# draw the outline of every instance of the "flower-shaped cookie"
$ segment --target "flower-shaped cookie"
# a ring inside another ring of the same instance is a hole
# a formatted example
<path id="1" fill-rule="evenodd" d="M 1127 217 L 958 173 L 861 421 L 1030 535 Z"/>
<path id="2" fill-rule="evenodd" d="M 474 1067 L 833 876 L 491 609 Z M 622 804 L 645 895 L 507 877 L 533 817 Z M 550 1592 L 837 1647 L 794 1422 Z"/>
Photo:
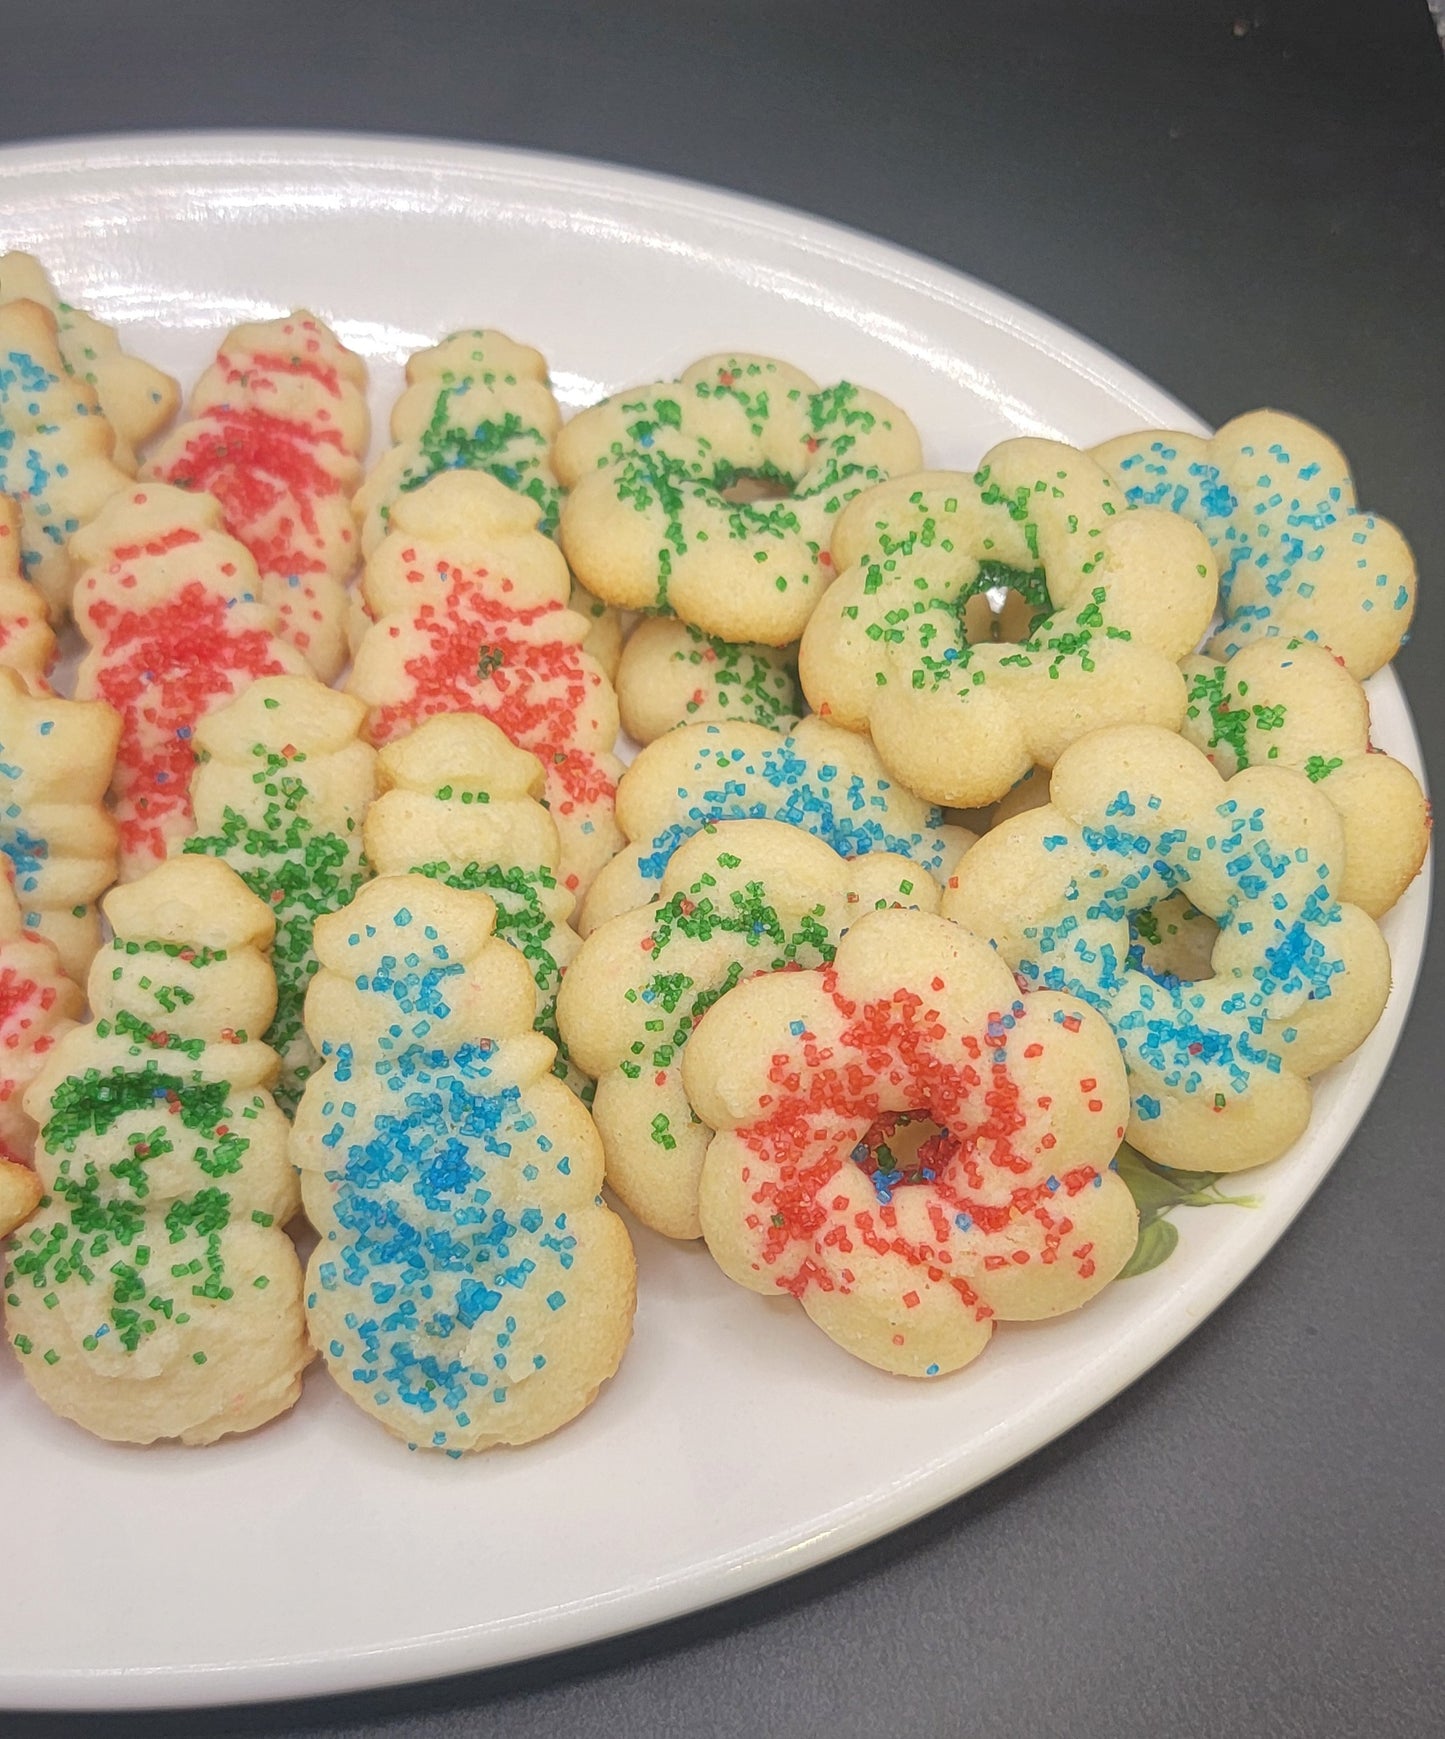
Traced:
<path id="1" fill-rule="evenodd" d="M 274 1096 L 289 1116 L 318 1060 L 301 1024 L 305 994 L 317 964 L 311 937 L 317 917 L 347 904 L 369 872 L 362 854 L 362 820 L 376 791 L 376 752 L 358 736 L 365 716 L 360 702 L 305 675 L 264 678 L 198 724 L 192 741 L 202 758 L 189 788 L 197 833 L 183 844 L 184 852 L 209 855 L 228 863 L 271 910 L 276 927 L 271 959 L 277 982 L 276 1014 L 263 1036 L 283 1060 Z"/>
<path id="2" fill-rule="evenodd" d="M 781 820 L 823 840 L 843 857 L 856 858 L 876 850 L 898 853 L 942 880 L 976 837 L 965 828 L 943 824 L 941 812 L 890 779 L 867 739 L 808 716 L 785 738 L 764 727 L 742 723 L 683 726 L 664 735 L 640 753 L 618 786 L 617 818 L 630 843 L 600 872 L 585 902 L 577 928 L 585 936 L 607 918 L 644 904 L 655 896 L 674 849 L 709 822 L 749 819 Z"/>
<path id="3" fill-rule="evenodd" d="M 496 934 L 524 955 L 539 993 L 535 1027 L 559 1047 L 553 1071 L 586 1101 L 592 1096 L 592 1081 L 570 1065 L 557 1028 L 556 1003 L 562 975 L 581 943 L 569 922 L 575 899 L 560 883 L 561 848 L 557 828 L 540 800 L 545 784 L 543 767 L 534 755 L 515 747 L 491 721 L 471 714 L 439 714 L 384 749 L 379 758 L 380 795 L 367 812 L 364 834 L 367 859 L 378 874 L 421 874 L 458 888 L 484 890 L 496 905 Z"/>
<path id="4" fill-rule="evenodd" d="M 1335 894 L 1377 918 L 1392 907 L 1421 868 L 1429 841 L 1430 809 L 1416 776 L 1402 763 L 1370 747 L 1370 708 L 1363 689 L 1336 657 L 1320 646 L 1275 636 L 1246 646 L 1222 665 L 1207 657 L 1188 658 L 1182 665 L 1189 691 L 1183 734 L 1205 752 L 1226 779 L 1247 765 L 1264 764 L 1297 768 L 1317 784 L 1339 813 L 1344 829 L 1344 856 Z"/>
<path id="5" fill-rule="evenodd" d="M 656 617 L 640 621 L 626 642 L 615 679 L 623 728 L 637 743 L 646 745 L 680 724 L 718 721 L 751 723 L 782 731 L 792 728 L 802 710 L 794 649 L 722 641 L 674 618 Z"/>
<path id="6" fill-rule="evenodd" d="M 307 1027 L 327 1063 L 309 1082 L 293 1129 L 292 1156 L 303 1172 L 303 1203 L 321 1238 L 307 1273 L 310 1335 L 345 1393 L 391 1431 L 418 1447 L 458 1451 L 528 1442 L 560 1427 L 582 1410 L 617 1368 L 631 1332 L 636 1268 L 624 1224 L 601 1202 L 602 1153 L 593 1124 L 578 1099 L 550 1074 L 553 1046 L 532 1028 L 536 999 L 528 963 L 493 933 L 495 909 L 488 896 L 417 876 L 382 876 L 365 885 L 351 906 L 318 922 L 315 943 L 323 965 L 307 997 Z"/>
<path id="7" fill-rule="evenodd" d="M 902 904 L 937 909 L 938 888 L 926 870 L 892 853 L 876 851 L 850 862 L 797 827 L 762 821 L 726 821 L 697 833 L 674 852 L 653 903 L 613 918 L 589 935 L 563 981 L 558 1014 L 571 1054 L 598 1082 L 593 1112 L 605 1148 L 608 1182 L 641 1221 L 673 1238 L 699 1237 L 698 1180 L 710 1133 L 693 1114 L 683 1087 L 682 1065 L 693 1028 L 719 996 L 751 975 L 827 963 L 849 925 L 877 905 Z"/>
<path id="8" fill-rule="evenodd" d="M 1133 503 L 1174 510 L 1202 528 L 1219 555 L 1222 626 L 1209 643 L 1209 652 L 1223 659 L 1255 640 L 1276 635 L 1320 643 L 1341 656 L 1351 674 L 1362 680 L 1391 660 L 1403 642 L 1413 614 L 1416 579 L 1413 555 L 1393 524 L 1357 509 L 1346 457 L 1323 432 L 1292 416 L 1261 409 L 1235 418 L 1210 439 L 1169 431 L 1145 431 L 1115 438 L 1092 451 Z"/>
<path id="9" fill-rule="evenodd" d="M 1247 767 L 1226 783 L 1199 749 L 1171 733 L 1144 726 L 1094 732 L 1065 752 L 1053 770 L 1050 803 L 1020 813 L 987 834 L 958 867 L 944 897 L 943 912 L 992 941 L 1023 982 L 1074 993 L 1103 1011 L 1115 1029 L 1131 1080 L 1130 1143 L 1154 1160 L 1185 1170 L 1235 1171 L 1276 1158 L 1305 1130 L 1311 1110 L 1309 1076 L 1346 1056 L 1368 1035 L 1383 1009 L 1391 981 L 1388 948 L 1369 915 L 1335 898 L 1344 846 L 1342 822 L 1320 787 L 1300 772 L 1266 765 Z M 1148 966 L 1131 931 L 1129 918 L 1178 891 L 1221 928 L 1212 952 L 1212 975 L 1190 983 Z"/>
<path id="10" fill-rule="evenodd" d="M 1058 442 L 1015 438 L 991 450 L 977 474 L 929 473 L 894 480 L 858 499 L 840 516 L 832 546 L 838 578 L 809 622 L 800 650 L 800 675 L 811 705 L 834 723 L 870 735 L 888 770 L 911 789 L 936 802 L 969 809 L 994 802 L 1034 764 L 1051 765 L 1068 744 L 1090 729 L 1126 722 L 1179 728 L 1184 695 L 1176 661 L 1197 647 L 1215 607 L 1215 567 L 1205 538 L 1190 524 L 1159 510 L 1128 512 L 1124 498 L 1089 456 Z M 1051 608 L 1021 643 L 969 642 L 965 617 L 970 599 L 1000 584 L 1043 597 Z"/>
<path id="11" fill-rule="evenodd" d="M 346 662 L 347 580 L 359 560 L 358 540 L 351 509 L 369 437 L 365 366 L 316 315 L 300 310 L 277 320 L 241 325 L 229 333 L 192 394 L 189 418 L 170 435 L 148 462 L 142 475 L 215 496 L 223 508 L 225 529 L 249 550 L 257 565 L 262 599 L 276 611 L 278 633 L 301 652 L 321 680 L 331 682 Z"/>
<path id="12" fill-rule="evenodd" d="M 283 1227 L 297 1209 L 297 1181 L 287 1156 L 287 1124 L 268 1091 L 278 1059 L 259 1039 L 274 1009 L 275 985 L 263 951 L 273 933 L 270 913 L 227 866 L 203 857 L 180 857 L 109 895 L 105 908 L 116 935 L 89 975 L 93 1024 L 63 1034 L 25 1096 L 25 1110 L 41 1124 L 35 1164 L 47 1197 L 11 1245 L 6 1285 L 7 1327 L 26 1376 L 45 1404 L 102 1438 L 139 1443 L 174 1437 L 193 1445 L 254 1428 L 294 1404 L 307 1361 L 300 1263 Z"/>
<path id="13" fill-rule="evenodd" d="M 1022 994 L 989 946 L 941 917 L 887 910 L 866 915 L 845 935 L 831 966 L 758 978 L 731 990 L 702 1018 L 683 1065 L 687 1090 L 698 1115 L 715 1130 L 699 1183 L 702 1228 L 712 1254 L 731 1279 L 766 1295 L 792 1294 L 832 1340 L 867 1362 L 904 1375 L 936 1376 L 961 1367 L 982 1352 L 997 1321 L 1041 1319 L 1079 1307 L 1116 1276 L 1134 1248 L 1138 1218 L 1129 1190 L 1110 1166 L 1127 1117 L 1128 1093 L 1117 1048 L 1105 1020 L 1075 998 L 1043 990 Z"/>
<path id="14" fill-rule="evenodd" d="M 569 494 L 562 508 L 561 542 L 580 581 L 601 599 L 626 608 L 664 611 L 726 641 L 785 645 L 796 640 L 832 574 L 828 549 L 832 521 L 849 498 L 891 474 L 915 470 L 922 461 L 918 435 L 902 411 L 873 391 L 844 382 L 824 389 L 791 365 L 754 355 L 712 355 L 693 364 L 679 378 L 618 393 L 565 423 L 554 447 L 553 463 Z"/>
<path id="15" fill-rule="evenodd" d="M 132 484 L 72 540 L 79 573 L 74 600 L 75 620 L 90 646 L 76 679 L 77 698 L 106 700 L 122 718 L 112 792 L 119 830 L 122 878 L 136 877 L 155 865 L 193 830 L 188 788 L 194 767 L 193 734 L 200 719 L 262 676 L 311 672 L 303 655 L 278 635 L 276 612 L 261 599 L 257 568 L 246 548 L 223 530 L 221 505 L 212 497 L 157 483 Z"/>
<path id="16" fill-rule="evenodd" d="M 368 705 L 370 739 L 380 747 L 437 713 L 473 712 L 492 719 L 515 744 L 536 754 L 545 768 L 547 801 L 562 839 L 564 885 L 575 891 L 587 885 L 621 842 L 614 817 L 615 785 L 622 766 L 613 753 L 618 728 L 617 700 L 611 684 L 582 646 L 589 623 L 566 606 L 571 580 L 556 546 L 535 529 L 533 503 L 480 471 L 447 470 L 398 498 L 391 512 L 391 530 L 367 562 L 364 591 L 374 621 L 361 642 L 347 687 Z"/>

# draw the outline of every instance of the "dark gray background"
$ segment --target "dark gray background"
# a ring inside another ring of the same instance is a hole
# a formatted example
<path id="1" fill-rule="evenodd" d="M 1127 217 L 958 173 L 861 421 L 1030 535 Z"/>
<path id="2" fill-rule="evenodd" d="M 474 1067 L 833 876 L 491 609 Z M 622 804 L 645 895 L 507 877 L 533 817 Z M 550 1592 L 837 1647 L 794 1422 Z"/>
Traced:
<path id="1" fill-rule="evenodd" d="M 1272 402 L 1324 424 L 1352 455 L 1365 502 L 1407 528 L 1423 570 L 1421 623 L 1399 666 L 1439 777 L 1445 616 L 1437 601 L 1445 459 L 1445 72 L 1425 1 L 1003 0 L 999 4 L 849 4 L 820 0 L 347 4 L 342 0 L 0 0 L 0 139 L 153 127 L 330 127 L 430 134 L 548 148 L 691 176 L 836 218 L 955 264 L 1044 309 L 1120 354 L 1211 420 Z M 731 1606 L 561 1658 L 428 1687 L 265 1709 L 94 1720 L 0 1715 L 4 1739 L 71 1734 L 655 1735 L 1106 1734 L 1113 1736 L 1434 1734 L 1442 1731 L 1442 1328 L 1439 938 L 1388 1085 L 1335 1172 L 1263 1268 L 1172 1357 L 1099 1415 L 981 1492 L 846 1560 Z M 24 1600 L 26 1565 L 5 1563 L 3 1602 Z"/>

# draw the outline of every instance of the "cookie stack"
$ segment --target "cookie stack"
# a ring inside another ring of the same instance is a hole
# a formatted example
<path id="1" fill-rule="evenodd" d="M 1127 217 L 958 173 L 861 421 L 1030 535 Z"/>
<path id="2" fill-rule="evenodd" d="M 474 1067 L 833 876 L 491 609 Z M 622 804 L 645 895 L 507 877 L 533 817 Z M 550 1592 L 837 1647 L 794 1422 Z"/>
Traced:
<path id="1" fill-rule="evenodd" d="M 930 471 L 907 413 L 874 391 L 753 354 L 720 353 L 563 420 L 540 353 L 489 329 L 457 333 L 412 358 L 386 450 L 368 476 L 364 365 L 307 310 L 228 334 L 182 425 L 135 468 L 179 396 L 107 338 L 94 382 L 74 373 L 37 267 L 0 260 L 0 313 L 35 380 L 0 406 L 11 447 L 38 455 L 0 523 L 0 849 L 15 869 L 0 1218 L 15 1226 L 5 1285 L 11 1341 L 41 1398 L 102 1437 L 206 1443 L 291 1407 L 312 1352 L 359 1407 L 411 1446 L 456 1454 L 543 1437 L 587 1407 L 624 1357 L 638 1283 L 628 1230 L 600 1191 L 666 1238 L 703 1240 L 724 1275 L 765 1297 L 791 1297 L 837 1346 L 888 1373 L 935 1379 L 976 1359 L 999 1325 L 1072 1311 L 1139 1263 L 1137 1183 L 1266 1164 L 1308 1127 L 1312 1079 L 1364 1040 L 1389 994 L 1390 956 L 1376 924 L 1421 867 L 1429 818 L 1414 775 L 1371 747 L 1363 679 L 1394 656 L 1414 606 L 1411 556 L 1395 528 L 1357 509 L 1342 457 L 1316 429 L 1270 412 L 1242 417 L 1211 439 L 1148 431 L 1088 452 L 1036 438 L 1004 441 L 968 472 Z M 70 598 L 88 652 L 72 700 L 49 693 L 54 637 Z"/>

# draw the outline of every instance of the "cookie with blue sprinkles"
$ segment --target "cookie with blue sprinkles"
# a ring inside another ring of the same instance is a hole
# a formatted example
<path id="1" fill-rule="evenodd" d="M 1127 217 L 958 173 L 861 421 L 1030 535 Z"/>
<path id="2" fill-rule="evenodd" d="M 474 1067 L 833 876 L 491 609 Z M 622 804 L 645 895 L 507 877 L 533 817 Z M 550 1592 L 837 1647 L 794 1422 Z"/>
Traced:
<path id="1" fill-rule="evenodd" d="M 417 875 L 387 875 L 367 883 L 349 907 L 318 922 L 315 940 L 322 967 L 307 996 L 306 1025 L 324 1065 L 309 1081 L 291 1135 L 306 1211 L 320 1237 L 306 1276 L 309 1332 L 334 1379 L 356 1404 L 410 1446 L 452 1453 L 532 1442 L 581 1413 L 617 1369 L 630 1335 L 635 1299 L 635 1262 L 626 1229 L 600 1198 L 604 1160 L 596 1129 L 580 1101 L 550 1072 L 555 1047 L 533 1028 L 538 997 L 527 959 L 495 934 L 497 908 L 488 895 Z"/>

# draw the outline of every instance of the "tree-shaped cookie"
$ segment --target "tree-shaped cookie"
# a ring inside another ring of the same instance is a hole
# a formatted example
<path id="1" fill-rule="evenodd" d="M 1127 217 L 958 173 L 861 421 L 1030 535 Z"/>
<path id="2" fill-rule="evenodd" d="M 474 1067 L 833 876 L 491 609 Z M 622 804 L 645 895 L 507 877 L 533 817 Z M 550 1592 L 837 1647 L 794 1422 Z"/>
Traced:
<path id="1" fill-rule="evenodd" d="M 612 752 L 618 729 L 617 698 L 607 677 L 582 647 L 588 623 L 567 607 L 570 580 L 559 550 L 533 526 L 533 503 L 481 472 L 447 471 L 395 501 L 389 534 L 368 559 L 363 588 L 374 621 L 363 637 L 347 687 L 368 705 L 370 739 L 380 747 L 437 713 L 474 712 L 493 720 L 515 744 L 539 756 L 546 775 L 546 799 L 561 837 L 563 884 L 574 892 L 586 886 L 620 843 L 613 810 L 620 763 Z"/>
<path id="2" fill-rule="evenodd" d="M 901 856 L 879 850 L 850 861 L 797 827 L 760 820 L 720 822 L 691 837 L 673 854 L 654 902 L 613 918 L 590 934 L 563 981 L 558 1016 L 572 1055 L 598 1082 L 593 1111 L 605 1148 L 608 1182 L 639 1220 L 673 1238 L 699 1237 L 698 1180 L 711 1131 L 698 1121 L 684 1089 L 683 1065 L 692 1031 L 710 1006 L 736 984 L 758 974 L 813 966 L 830 961 L 844 932 L 867 910 L 895 904 L 937 909 L 939 887 L 925 871 Z"/>
<path id="3" fill-rule="evenodd" d="M 271 959 L 277 982 L 277 1013 L 263 1036 L 283 1060 L 274 1096 L 289 1116 L 317 1059 L 301 1022 L 305 993 L 317 966 L 311 935 L 317 917 L 347 905 L 368 873 L 362 850 L 362 819 L 376 790 L 376 753 L 358 737 L 365 713 L 359 702 L 304 675 L 263 678 L 198 724 L 192 742 L 202 758 L 190 784 L 197 834 L 183 842 L 186 853 L 203 853 L 226 861 L 270 908 L 276 927 Z"/>
<path id="4" fill-rule="evenodd" d="M 17 499 L 20 507 L 24 575 L 36 584 L 57 620 L 68 609 L 74 576 L 67 540 L 132 479 L 114 460 L 115 435 L 102 412 L 94 386 L 68 369 L 60 348 L 55 315 L 39 302 L 24 299 L 0 303 L 0 486 L 0 493 Z"/>
<path id="5" fill-rule="evenodd" d="M 569 1064 L 557 1028 L 556 1001 L 563 974 L 581 943 L 569 922 L 574 900 L 559 880 L 560 848 L 556 826 L 540 800 L 544 787 L 543 769 L 535 756 L 515 747 L 491 721 L 469 714 L 439 714 L 381 751 L 378 771 L 382 794 L 367 812 L 364 833 L 367 859 L 378 874 L 422 873 L 458 888 L 482 889 L 497 906 L 496 933 L 525 956 L 539 995 L 535 1027 L 559 1048 L 553 1071 L 587 1101 L 591 1098 L 592 1081 Z"/>
<path id="6" fill-rule="evenodd" d="M 85 997 L 74 981 L 66 975 L 53 946 L 33 932 L 27 932 L 12 888 L 8 862 L 0 859 L 0 1236 L 10 1233 L 38 1204 L 42 1191 L 32 1164 L 37 1125 L 24 1108 L 23 1096 L 59 1036 L 82 1011 Z"/>
<path id="7" fill-rule="evenodd" d="M 334 679 L 346 661 L 347 580 L 359 561 L 358 543 L 350 503 L 361 479 L 369 432 L 365 366 L 315 314 L 301 309 L 275 320 L 240 325 L 229 333 L 190 397 L 189 415 L 148 460 L 144 475 L 217 497 L 223 508 L 225 529 L 249 549 L 259 571 L 261 596 L 276 612 L 277 632 L 306 656 L 309 665 L 324 682 Z"/>
<path id="8" fill-rule="evenodd" d="M 526 960 L 494 934 L 495 906 L 487 896 L 419 876 L 383 876 L 365 885 L 351 906 L 318 922 L 315 943 L 323 965 L 307 998 L 307 1027 L 326 1064 L 309 1082 L 292 1132 L 292 1157 L 302 1170 L 305 1209 L 321 1236 L 306 1276 L 310 1333 L 334 1377 L 355 1402 L 410 1444 L 452 1452 L 528 1442 L 560 1427 L 582 1410 L 617 1368 L 631 1331 L 635 1265 L 625 1228 L 599 1198 L 603 1154 L 589 1115 L 550 1070 L 553 1047 L 532 1029 L 537 998 Z"/>
<path id="9" fill-rule="evenodd" d="M 1043 990 L 1023 994 L 989 945 L 942 918 L 913 911 L 866 913 L 844 937 L 831 964 L 801 973 L 775 973 L 732 988 L 702 1019 L 684 1059 L 685 1087 L 702 1120 L 715 1130 L 699 1180 L 701 1222 L 710 1251 L 731 1279 L 768 1297 L 791 1296 L 845 1350 L 888 1371 L 929 1378 L 957 1369 L 983 1351 L 997 1322 L 1044 1319 L 1082 1306 L 1119 1272 L 1135 1247 L 1138 1216 L 1127 1186 L 1110 1167 L 1128 1116 L 1128 1093 L 1117 1047 L 1105 1019 L 1076 998 Z"/>
<path id="10" fill-rule="evenodd" d="M 114 328 L 60 299 L 40 262 L 27 253 L 13 251 L 0 257 L 0 302 L 25 298 L 46 306 L 57 319 L 59 349 L 69 371 L 85 380 L 95 391 L 100 407 L 116 436 L 114 462 L 129 475 L 135 471 L 137 451 L 160 431 L 176 412 L 180 397 L 177 383 L 163 371 L 139 357 L 125 353 Z"/>
<path id="11" fill-rule="evenodd" d="M 561 425 L 561 412 L 550 386 L 546 362 L 540 353 L 493 329 L 462 330 L 408 358 L 406 388 L 394 406 L 389 425 L 393 444 L 371 469 L 354 502 L 362 528 L 362 552 L 368 557 L 387 533 L 395 500 L 422 487 L 431 478 L 447 470 L 482 472 L 534 502 L 537 528 L 551 537 L 556 533 L 561 492 L 551 461 L 552 444 Z M 574 582 L 570 605 L 591 624 L 584 646 L 611 678 L 615 678 L 622 640 L 620 618 Z"/>
<path id="12" fill-rule="evenodd" d="M 122 723 L 117 713 L 102 701 L 70 701 L 47 693 L 31 694 L 18 673 L 0 667 L 0 850 L 10 861 L 26 929 L 53 942 L 69 975 L 82 982 L 101 939 L 96 901 L 117 877 L 117 829 L 103 803 L 114 770 Z"/>
<path id="13" fill-rule="evenodd" d="M 40 591 L 24 576 L 19 505 L 9 497 L 0 496 L 0 666 L 15 671 L 32 693 L 50 693 L 49 675 L 57 655 L 57 641 L 49 620 L 49 609 Z"/>
<path id="14" fill-rule="evenodd" d="M 299 1258 L 282 1228 L 296 1209 L 298 1186 L 287 1156 L 287 1124 L 268 1091 L 278 1059 L 259 1039 L 274 1009 L 274 983 L 264 951 L 274 928 L 269 911 L 226 866 L 204 857 L 181 857 L 109 895 L 105 909 L 116 936 L 93 966 L 88 987 L 94 1022 L 64 1034 L 26 1095 L 25 1109 L 41 1125 L 35 1163 L 47 1197 L 10 1246 L 6 1286 L 8 1330 L 27 1378 L 48 1407 L 104 1438 L 141 1443 L 168 1437 L 196 1445 L 257 1426 L 294 1404 L 307 1359 Z"/>
<path id="15" fill-rule="evenodd" d="M 262 676 L 310 670 L 302 654 L 278 635 L 275 611 L 260 599 L 256 567 L 246 549 L 223 530 L 220 504 L 213 498 L 157 483 L 131 484 L 73 542 L 80 573 L 74 604 L 75 620 L 90 646 L 76 679 L 77 697 L 106 700 L 122 718 L 112 795 L 120 833 L 121 875 L 129 879 L 150 869 L 193 830 L 188 790 L 194 765 L 193 735 L 200 719 Z"/>

